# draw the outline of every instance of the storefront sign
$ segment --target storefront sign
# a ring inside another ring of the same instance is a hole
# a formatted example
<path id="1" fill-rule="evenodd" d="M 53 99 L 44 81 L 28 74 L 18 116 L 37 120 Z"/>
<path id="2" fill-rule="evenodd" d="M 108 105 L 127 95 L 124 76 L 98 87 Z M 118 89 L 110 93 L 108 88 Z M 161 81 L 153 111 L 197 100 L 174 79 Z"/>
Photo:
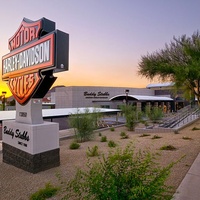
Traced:
<path id="1" fill-rule="evenodd" d="M 8 85 L 13 95 L 19 104 L 23 105 L 27 103 L 30 98 L 43 98 L 57 78 L 53 76 L 53 72 L 59 72 L 68 70 L 69 35 L 61 31 L 55 29 L 55 22 L 49 20 L 45 18 L 43 18 L 35 22 L 24 18 L 20 26 L 14 35 L 10 38 L 8 42 L 8 46 L 10 53 L 2 57 L 2 80 L 8 81 Z"/>
<path id="2" fill-rule="evenodd" d="M 28 132 L 29 131 L 23 130 L 18 129 L 18 128 L 14 130 L 13 128 L 9 128 L 6 126 L 4 126 L 3 129 L 3 134 L 6 135 L 10 136 L 10 139 L 14 140 L 18 140 L 16 141 L 15 142 L 15 143 L 22 146 L 27 147 L 28 145 L 27 143 L 30 139 Z"/>
<path id="3" fill-rule="evenodd" d="M 95 92 L 89 92 L 85 91 L 84 94 L 85 98 L 108 98 L 109 97 L 109 93 L 107 92 L 101 92 L 103 91 Z"/>
<path id="4" fill-rule="evenodd" d="M 16 138 L 20 138 L 22 140 L 29 141 L 29 138 L 28 131 L 21 131 L 18 129 L 14 130 L 11 128 L 7 128 L 7 126 L 4 126 L 3 131 L 3 133 L 11 136 L 13 140 L 14 136 Z"/>

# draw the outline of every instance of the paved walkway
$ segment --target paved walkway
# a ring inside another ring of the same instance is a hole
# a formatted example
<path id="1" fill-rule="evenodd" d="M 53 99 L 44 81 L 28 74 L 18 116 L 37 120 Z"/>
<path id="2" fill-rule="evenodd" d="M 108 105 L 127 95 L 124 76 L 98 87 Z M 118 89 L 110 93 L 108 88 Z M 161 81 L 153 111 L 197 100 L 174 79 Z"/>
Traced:
<path id="1" fill-rule="evenodd" d="M 200 152 L 197 157 L 191 167 L 182 181 L 173 197 L 173 200 L 200 200 L 200 169 Z M 68 130 L 63 130 L 59 131 L 60 137 L 60 139 L 64 139 L 68 138 L 73 137 L 73 134 L 71 129 L 66 129 Z M 2 153 L 2 141 L 0 141 L 0 153 Z"/>
<path id="2" fill-rule="evenodd" d="M 173 200 L 199 200 L 200 198 L 200 169 L 200 152 L 197 157 L 186 175 L 179 186 L 174 196 Z"/>

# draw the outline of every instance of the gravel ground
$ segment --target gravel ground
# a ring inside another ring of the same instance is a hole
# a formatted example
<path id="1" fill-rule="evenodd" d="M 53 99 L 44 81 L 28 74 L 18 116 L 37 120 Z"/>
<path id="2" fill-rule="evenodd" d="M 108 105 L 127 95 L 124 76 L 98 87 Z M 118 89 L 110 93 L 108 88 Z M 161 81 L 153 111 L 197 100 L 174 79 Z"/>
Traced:
<path id="1" fill-rule="evenodd" d="M 136 149 L 146 149 L 152 152 L 160 154 L 159 162 L 163 167 L 170 163 L 179 159 L 184 156 L 172 169 L 169 179 L 167 180 L 167 184 L 173 186 L 175 191 L 184 177 L 200 151 L 200 130 L 192 131 L 193 126 L 200 128 L 200 121 L 198 121 L 178 132 L 180 134 L 171 133 L 151 133 L 150 136 L 142 137 L 138 137 L 142 134 L 127 131 L 126 127 L 122 127 L 116 128 L 114 132 L 108 130 L 100 131 L 104 137 L 106 135 L 108 140 L 114 140 L 120 147 L 124 147 L 131 142 L 133 142 Z M 76 150 L 70 150 L 69 146 L 73 139 L 60 140 L 60 149 L 61 165 L 58 167 L 35 174 L 32 174 L 2 162 L 2 153 L 0 153 L 0 200 L 27 200 L 32 193 L 45 186 L 46 183 L 50 182 L 54 185 L 59 185 L 60 182 L 55 175 L 58 173 L 67 180 L 73 177 L 78 167 L 79 168 L 84 168 L 87 161 L 86 152 L 88 147 L 98 146 L 101 154 L 106 154 L 110 149 L 107 145 L 107 143 L 100 142 L 101 136 L 100 138 L 97 131 L 94 139 L 92 141 L 81 143 L 80 149 Z M 178 149 L 174 151 L 168 151 L 160 150 L 158 149 L 164 145 L 172 145 Z M 129 139 L 120 139 L 120 133 L 123 131 L 129 135 Z M 161 136 L 161 139 L 151 139 L 155 135 Z M 59 195 L 51 199 L 61 199 L 60 195 Z M 182 137 L 188 137 L 192 139 L 186 140 Z M 98 158 L 91 158 L 91 160 L 95 160 Z"/>

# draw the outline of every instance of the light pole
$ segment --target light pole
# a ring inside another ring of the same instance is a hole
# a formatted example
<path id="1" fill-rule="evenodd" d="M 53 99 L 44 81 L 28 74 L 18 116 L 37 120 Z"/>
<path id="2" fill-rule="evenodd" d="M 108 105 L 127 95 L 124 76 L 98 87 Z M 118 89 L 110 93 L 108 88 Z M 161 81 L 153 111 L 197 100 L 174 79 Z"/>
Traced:
<path id="1" fill-rule="evenodd" d="M 129 90 L 127 89 L 125 90 L 126 98 L 126 105 L 128 105 L 128 98 Z"/>
<path id="2" fill-rule="evenodd" d="M 2 110 L 5 110 L 5 99 L 6 91 L 2 91 Z"/>

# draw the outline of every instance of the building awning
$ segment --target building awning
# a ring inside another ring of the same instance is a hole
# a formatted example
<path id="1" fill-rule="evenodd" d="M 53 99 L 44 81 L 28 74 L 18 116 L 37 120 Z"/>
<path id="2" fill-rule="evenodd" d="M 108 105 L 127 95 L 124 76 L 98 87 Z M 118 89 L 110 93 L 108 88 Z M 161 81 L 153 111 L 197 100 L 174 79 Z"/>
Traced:
<path id="1" fill-rule="evenodd" d="M 169 97 L 159 96 L 152 96 L 136 95 L 130 95 L 126 96 L 126 94 L 121 94 L 123 95 L 117 95 L 111 98 L 110 97 L 110 101 L 118 100 L 122 100 L 126 99 L 127 96 L 128 100 L 132 100 L 145 101 L 173 101 L 173 99 Z"/>

